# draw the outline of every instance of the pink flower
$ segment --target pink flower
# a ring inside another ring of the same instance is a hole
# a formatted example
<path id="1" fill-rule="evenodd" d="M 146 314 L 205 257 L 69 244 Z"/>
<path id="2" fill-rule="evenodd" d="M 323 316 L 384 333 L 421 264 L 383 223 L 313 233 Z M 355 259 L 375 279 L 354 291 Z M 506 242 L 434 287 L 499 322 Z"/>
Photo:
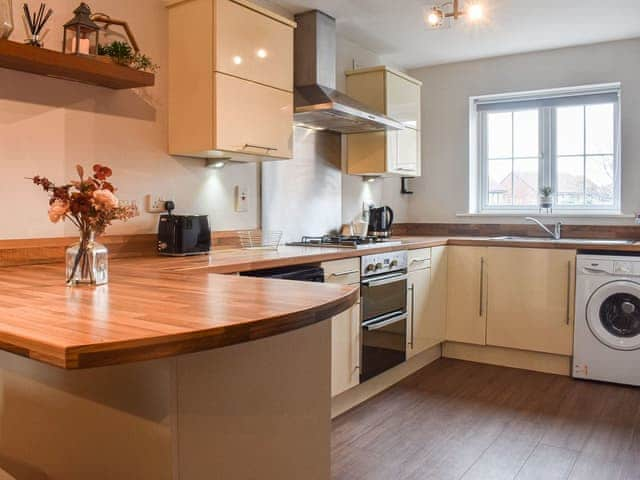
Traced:
<path id="1" fill-rule="evenodd" d="M 59 199 L 53 201 L 50 206 L 48 212 L 49 218 L 51 222 L 56 223 L 62 219 L 63 219 L 69 210 L 69 206 L 68 202 Z"/>
<path id="2" fill-rule="evenodd" d="M 100 190 L 93 191 L 93 196 L 96 206 L 96 210 L 110 210 L 114 209 L 118 207 L 119 202 L 117 198 L 111 191 L 104 189 Z"/>

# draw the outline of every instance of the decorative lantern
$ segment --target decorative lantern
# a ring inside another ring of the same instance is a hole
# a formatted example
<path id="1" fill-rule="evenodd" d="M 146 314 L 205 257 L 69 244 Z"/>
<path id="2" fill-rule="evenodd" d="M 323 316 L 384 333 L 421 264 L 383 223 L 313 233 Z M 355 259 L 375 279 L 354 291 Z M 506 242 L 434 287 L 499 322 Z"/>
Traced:
<path id="1" fill-rule="evenodd" d="M 97 55 L 98 39 L 100 27 L 91 19 L 91 11 L 88 5 L 83 2 L 79 7 L 74 10 L 75 17 L 64 25 L 63 52 L 70 54 Z"/>

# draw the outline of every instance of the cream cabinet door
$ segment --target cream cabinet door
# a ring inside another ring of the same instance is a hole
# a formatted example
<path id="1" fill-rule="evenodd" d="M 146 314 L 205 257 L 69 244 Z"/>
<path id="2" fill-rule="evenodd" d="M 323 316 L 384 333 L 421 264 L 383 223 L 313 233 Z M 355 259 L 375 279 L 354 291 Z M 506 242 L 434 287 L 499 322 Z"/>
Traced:
<path id="1" fill-rule="evenodd" d="M 214 76 L 215 108 L 215 150 L 229 151 L 266 157 L 285 158 L 292 158 L 293 130 L 293 94 L 217 72 Z"/>
<path id="2" fill-rule="evenodd" d="M 335 396 L 359 384 L 359 378 L 360 370 L 359 366 L 360 356 L 360 304 L 356 304 L 350 309 L 332 318 L 332 346 L 331 350 L 332 354 L 331 362 L 332 376 L 332 396 Z"/>
<path id="3" fill-rule="evenodd" d="M 389 143 L 390 150 L 394 148 L 396 150 L 389 155 L 389 171 L 403 176 L 420 176 L 421 171 L 420 164 L 420 132 L 409 128 L 404 130 L 388 133 L 390 138 Z"/>
<path id="4" fill-rule="evenodd" d="M 214 30 L 215 34 L 214 45 L 214 70 L 291 92 L 293 88 L 293 28 L 263 14 L 230 0 L 216 0 L 214 14 Z"/>
<path id="5" fill-rule="evenodd" d="M 487 344 L 496 346 L 564 355 L 572 355 L 573 321 L 573 304 L 576 250 L 490 247 L 489 252 L 489 262 L 487 338 Z"/>
<path id="6" fill-rule="evenodd" d="M 407 303 L 409 316 L 408 327 L 407 357 L 409 358 L 425 350 L 445 341 L 447 290 L 447 256 L 446 247 L 436 247 L 419 251 L 410 252 L 410 259 Z M 411 259 L 411 253 L 415 254 Z"/>
<path id="7" fill-rule="evenodd" d="M 427 348 L 445 341 L 446 335 L 446 321 L 447 301 L 448 279 L 448 247 L 442 246 L 431 248 L 431 279 L 426 302 L 430 320 L 429 325 L 429 336 L 430 340 Z"/>
<path id="8" fill-rule="evenodd" d="M 393 72 L 387 70 L 386 75 L 386 98 L 387 104 L 385 113 L 392 118 L 399 121 L 404 125 L 415 130 L 420 130 L 420 110 L 421 106 L 420 97 L 420 92 L 421 86 L 417 83 L 404 78 Z"/>
<path id="9" fill-rule="evenodd" d="M 428 298 L 431 285 L 431 268 L 425 268 L 412 271 L 408 274 L 408 297 L 407 301 L 408 311 L 407 354 L 407 359 L 425 350 L 431 346 L 433 340 L 430 329 L 430 324 L 432 319 L 431 314 L 428 309 Z"/>
<path id="10" fill-rule="evenodd" d="M 449 246 L 448 251 L 448 278 L 446 339 L 450 341 L 482 345 L 486 345 L 486 280 L 488 268 L 487 259 L 488 251 L 486 247 Z"/>

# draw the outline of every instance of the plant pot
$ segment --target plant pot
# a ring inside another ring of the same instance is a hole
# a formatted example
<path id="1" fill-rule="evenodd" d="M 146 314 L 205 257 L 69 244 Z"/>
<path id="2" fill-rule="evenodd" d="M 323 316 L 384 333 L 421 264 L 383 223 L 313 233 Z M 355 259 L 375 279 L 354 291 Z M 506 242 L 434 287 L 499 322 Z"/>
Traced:
<path id="1" fill-rule="evenodd" d="M 540 197 L 539 206 L 543 209 L 549 209 L 553 207 L 553 199 L 552 197 L 548 197 L 542 196 L 544 197 Z"/>

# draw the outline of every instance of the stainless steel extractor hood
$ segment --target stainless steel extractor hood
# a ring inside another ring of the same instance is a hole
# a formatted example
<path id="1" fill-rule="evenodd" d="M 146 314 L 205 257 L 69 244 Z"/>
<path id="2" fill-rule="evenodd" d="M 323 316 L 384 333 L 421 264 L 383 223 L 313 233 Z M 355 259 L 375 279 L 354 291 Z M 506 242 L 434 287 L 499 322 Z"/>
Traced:
<path id="1" fill-rule="evenodd" d="M 299 125 L 321 130 L 328 130 L 343 133 L 358 133 L 387 130 L 399 130 L 405 128 L 401 123 L 369 108 L 348 96 L 336 90 L 336 20 L 325 13 L 316 10 L 296 15 L 297 27 L 295 31 L 294 53 L 295 95 L 295 123 Z"/>

